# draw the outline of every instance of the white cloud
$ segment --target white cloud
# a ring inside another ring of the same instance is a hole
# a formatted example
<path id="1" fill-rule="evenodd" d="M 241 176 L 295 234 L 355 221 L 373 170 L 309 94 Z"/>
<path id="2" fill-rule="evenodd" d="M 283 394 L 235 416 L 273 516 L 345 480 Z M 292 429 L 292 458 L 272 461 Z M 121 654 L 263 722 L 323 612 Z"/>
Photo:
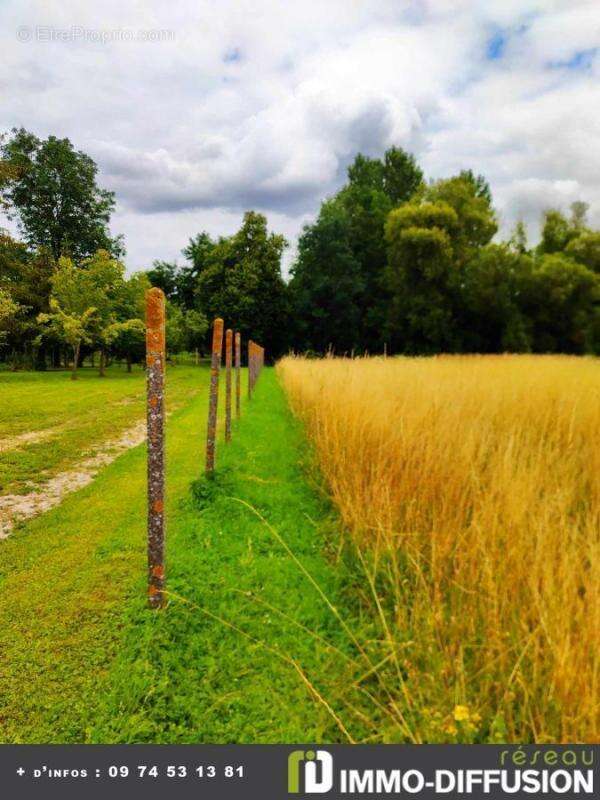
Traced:
<path id="1" fill-rule="evenodd" d="M 522 216 L 533 227 L 543 208 L 582 198 L 591 204 L 592 218 L 600 222 L 600 123 L 596 113 L 600 34 L 595 3 L 584 0 L 394 0 L 285 3 L 274 0 L 236 0 L 166 3 L 107 0 L 99 9 L 70 0 L 59 2 L 5 0 L 0 11 L 4 52 L 0 130 L 21 124 L 41 135 L 65 135 L 98 161 L 102 183 L 117 192 L 118 208 L 112 228 L 125 233 L 130 268 L 146 267 L 153 258 L 175 258 L 190 236 L 204 227 L 216 235 L 234 231 L 245 208 L 255 207 L 267 212 L 271 226 L 294 239 L 305 221 L 342 182 L 346 166 L 358 150 L 377 155 L 393 143 L 414 151 L 432 178 L 469 166 L 489 177 L 506 229 Z M 173 31 L 174 39 L 157 42 L 93 41 L 94 35 L 125 29 Z M 76 42 L 40 41 L 35 26 L 84 30 Z M 17 29 L 27 25 L 33 40 L 18 42 Z"/>

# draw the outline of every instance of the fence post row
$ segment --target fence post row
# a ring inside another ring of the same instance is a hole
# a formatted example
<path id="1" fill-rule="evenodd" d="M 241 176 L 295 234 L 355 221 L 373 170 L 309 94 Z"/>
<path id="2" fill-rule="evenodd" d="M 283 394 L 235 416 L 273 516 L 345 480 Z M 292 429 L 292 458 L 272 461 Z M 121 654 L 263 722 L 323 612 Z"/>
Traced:
<path id="1" fill-rule="evenodd" d="M 248 396 L 251 397 L 253 391 L 259 376 L 261 370 L 264 365 L 264 348 L 252 341 L 250 341 L 248 345 Z"/>
<path id="2" fill-rule="evenodd" d="M 239 419 L 241 415 L 241 334 L 237 331 L 235 334 L 235 351 L 236 395 L 236 418 Z"/>
<path id="3" fill-rule="evenodd" d="M 208 415 L 207 435 L 206 458 L 206 473 L 211 475 L 214 471 L 215 463 L 215 450 L 217 415 L 219 374 L 222 350 L 223 332 L 223 321 L 220 317 L 214 320 L 212 346 L 209 402 Z"/>
<path id="4" fill-rule="evenodd" d="M 228 442 L 231 440 L 231 412 L 232 390 L 232 358 L 233 332 L 229 328 L 226 332 L 225 362 L 226 368 L 226 401 L 225 408 L 226 412 L 225 421 L 225 441 Z"/>
<path id="5" fill-rule="evenodd" d="M 252 379 L 252 374 L 253 352 L 253 341 L 249 339 L 248 346 L 248 397 L 250 400 L 252 393 L 253 386 Z"/>
<path id="6" fill-rule="evenodd" d="M 160 608 L 164 603 L 165 572 L 164 567 L 164 541 L 165 529 L 164 506 L 165 481 L 164 432 L 164 383 L 165 361 L 165 296 L 161 289 L 153 288 L 146 292 L 146 354 L 147 376 L 147 447 L 148 455 L 147 470 L 148 516 L 147 532 L 148 578 L 148 603 L 153 608 Z"/>

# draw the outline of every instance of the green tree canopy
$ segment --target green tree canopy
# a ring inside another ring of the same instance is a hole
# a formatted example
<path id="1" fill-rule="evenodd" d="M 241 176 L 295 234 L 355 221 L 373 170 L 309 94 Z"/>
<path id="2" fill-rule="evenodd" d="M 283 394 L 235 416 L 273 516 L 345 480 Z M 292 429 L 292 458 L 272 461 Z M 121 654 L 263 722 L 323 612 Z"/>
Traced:
<path id="1" fill-rule="evenodd" d="M 260 342 L 271 357 L 281 353 L 287 342 L 286 326 L 288 321 L 287 290 L 281 275 L 281 257 L 287 243 L 284 237 L 268 231 L 266 218 L 261 214 L 252 211 L 245 213 L 241 229 L 231 237 L 220 239 L 212 249 L 206 265 L 197 278 L 196 295 L 199 307 L 210 320 L 220 315 L 227 321 L 227 325 L 241 332 L 245 343 L 250 338 Z"/>
<path id="2" fill-rule="evenodd" d="M 2 142 L 0 151 L 4 164 L 4 175 L 0 183 L 0 193 L 10 216 L 17 219 L 23 236 L 28 245 L 35 248 L 47 247 L 56 259 L 64 255 L 77 259 L 90 256 L 99 249 L 105 249 L 117 255 L 123 251 L 121 238 L 112 239 L 109 234 L 108 225 L 115 204 L 113 193 L 100 188 L 96 182 L 97 166 L 89 156 L 75 149 L 69 140 L 50 136 L 44 141 L 22 128 L 13 130 Z"/>
<path id="3" fill-rule="evenodd" d="M 394 333 L 396 346 L 409 353 L 428 353 L 461 350 L 465 345 L 465 303 L 462 296 L 468 263 L 482 247 L 489 243 L 497 229 L 494 212 L 485 192 L 469 174 L 435 182 L 409 202 L 392 211 L 388 217 L 385 230 L 388 252 L 387 279 L 391 296 L 389 326 Z"/>
<path id="4" fill-rule="evenodd" d="M 109 341 L 110 337 L 108 332 L 115 319 L 115 302 L 123 285 L 124 267 L 106 251 L 99 251 L 93 256 L 84 260 L 78 268 L 71 259 L 64 257 L 60 258 L 56 269 L 51 277 L 50 312 L 40 314 L 38 319 L 52 334 L 56 335 L 73 349 L 73 368 L 72 377 L 76 378 L 81 345 L 97 342 L 104 347 Z"/>
<path id="5" fill-rule="evenodd" d="M 316 224 L 306 226 L 298 244 L 298 258 L 292 270 L 292 279 L 290 285 L 291 299 L 294 315 L 292 322 L 295 347 L 300 350 L 313 349 L 321 353 L 333 347 L 337 353 L 348 352 L 361 346 L 362 309 L 361 302 L 364 286 L 359 262 L 351 248 L 350 223 L 348 211 L 337 198 L 323 204 Z"/>
<path id="6" fill-rule="evenodd" d="M 305 228 L 291 282 L 292 295 L 302 306 L 295 314 L 300 316 L 310 300 L 314 305 L 311 311 L 315 334 L 311 335 L 309 325 L 304 326 L 302 346 L 321 351 L 331 345 L 338 351 L 356 348 L 377 352 L 383 345 L 390 298 L 385 278 L 386 254 L 384 227 L 389 212 L 422 189 L 424 176 L 413 156 L 400 148 L 392 147 L 385 153 L 382 160 L 358 154 L 348 169 L 348 181 L 335 197 L 325 202 L 314 225 Z M 315 255 L 321 247 L 331 253 L 334 241 L 340 249 L 340 255 L 321 260 Z M 324 293 L 324 287 L 332 288 L 339 285 L 333 299 Z M 309 231 L 313 226 L 316 230 L 313 237 Z M 350 323 L 352 330 L 345 330 Z"/>

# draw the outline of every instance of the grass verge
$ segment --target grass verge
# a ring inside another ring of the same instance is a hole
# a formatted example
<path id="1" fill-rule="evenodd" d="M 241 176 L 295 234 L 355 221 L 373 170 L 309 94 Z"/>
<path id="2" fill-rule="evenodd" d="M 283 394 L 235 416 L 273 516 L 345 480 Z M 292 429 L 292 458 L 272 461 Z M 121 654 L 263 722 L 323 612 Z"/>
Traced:
<path id="1" fill-rule="evenodd" d="M 131 374 L 122 367 L 115 366 L 108 369 L 105 378 L 100 378 L 95 370 L 81 369 L 77 381 L 70 381 L 70 372 L 0 372 L 0 494 L 25 493 L 31 490 L 31 484 L 36 484 L 76 464 L 96 445 L 104 441 L 117 439 L 122 432 L 143 418 L 145 405 L 145 371 L 135 367 Z M 192 398 L 202 384 L 197 367 L 179 365 L 168 369 L 168 382 L 171 408 L 184 404 Z"/>
<path id="2" fill-rule="evenodd" d="M 245 742 L 346 741 L 343 719 L 350 696 L 344 684 L 349 645 L 334 608 L 343 601 L 344 572 L 324 555 L 324 534 L 332 524 L 330 508 L 306 482 L 302 466 L 304 442 L 300 427 L 292 420 L 272 370 L 264 370 L 254 399 L 235 430 L 232 444 L 219 446 L 217 479 L 196 483 L 194 498 L 189 491 L 190 479 L 202 473 L 206 404 L 205 392 L 173 415 L 168 423 L 168 608 L 156 614 L 146 609 L 145 599 L 145 449 L 139 446 L 118 458 L 89 487 L 69 497 L 60 507 L 25 525 L 2 545 L 0 628 L 0 734 L 4 742 Z"/>

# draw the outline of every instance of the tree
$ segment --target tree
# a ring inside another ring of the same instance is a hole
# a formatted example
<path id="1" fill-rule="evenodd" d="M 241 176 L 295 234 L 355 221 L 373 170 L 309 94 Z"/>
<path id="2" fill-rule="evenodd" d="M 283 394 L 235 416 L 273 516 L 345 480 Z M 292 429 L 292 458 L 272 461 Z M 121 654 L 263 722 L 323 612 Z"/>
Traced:
<path id="1" fill-rule="evenodd" d="M 571 224 L 574 228 L 579 229 L 586 227 L 587 213 L 589 209 L 589 205 L 582 201 L 576 201 L 571 204 Z"/>
<path id="2" fill-rule="evenodd" d="M 515 250 L 508 244 L 489 244 L 477 250 L 467 263 L 463 272 L 460 288 L 462 315 L 461 320 L 463 347 L 468 352 L 492 353 L 497 352 L 528 352 L 531 348 L 531 325 L 522 308 L 522 295 L 529 290 L 533 265 L 532 259 L 520 250 Z"/>
<path id="3" fill-rule="evenodd" d="M 206 317 L 202 312 L 192 309 L 185 311 L 184 320 L 184 324 L 186 343 L 186 348 L 188 351 L 201 350 L 203 347 L 209 327 L 209 323 Z"/>
<path id="4" fill-rule="evenodd" d="M 194 309 L 197 303 L 196 292 L 199 277 L 209 264 L 211 255 L 217 243 L 204 231 L 190 239 L 187 247 L 183 249 L 182 253 L 189 262 L 189 266 L 181 268 L 178 275 L 177 288 L 178 301 L 188 310 Z"/>
<path id="5" fill-rule="evenodd" d="M 536 352 L 560 352 L 576 354 L 598 351 L 600 343 L 598 339 L 600 314 L 600 279 L 597 274 L 559 253 L 554 253 L 537 258 L 532 272 L 530 289 L 523 301 L 526 313 L 532 324 L 532 349 Z"/>
<path id="6" fill-rule="evenodd" d="M 564 253 L 575 261 L 585 266 L 594 272 L 600 275 L 600 232 L 584 229 L 577 236 L 571 239 L 565 248 Z"/>
<path id="7" fill-rule="evenodd" d="M 578 231 L 562 213 L 555 209 L 550 209 L 544 212 L 541 240 L 537 248 L 537 252 L 541 255 L 546 254 L 559 253 L 564 251 L 568 245 L 570 241 L 578 235 Z"/>
<path id="8" fill-rule="evenodd" d="M 287 288 L 281 276 L 281 256 L 287 243 L 284 237 L 268 231 L 266 218 L 261 214 L 251 211 L 245 214 L 240 230 L 231 237 L 219 240 L 210 253 L 206 266 L 199 275 L 196 290 L 197 304 L 209 320 L 219 315 L 228 321 L 228 325 L 240 331 L 246 343 L 250 337 L 261 343 L 271 357 L 281 354 L 287 342 L 286 324 L 288 319 Z"/>
<path id="9" fill-rule="evenodd" d="M 519 220 L 515 226 L 512 234 L 508 242 L 508 247 L 513 251 L 517 253 L 524 254 L 528 252 L 528 244 L 526 227 L 523 221 Z"/>
<path id="10" fill-rule="evenodd" d="M 36 347 L 35 342 L 40 331 L 37 319 L 38 314 L 49 311 L 50 277 L 54 269 L 54 262 L 48 252 L 43 250 L 32 252 L 21 242 L 14 240 L 8 233 L 0 231 L 0 288 L 7 292 L 20 307 L 20 312 L 11 322 L 10 329 L 6 331 L 6 347 L 15 361 L 22 358 L 31 365 L 35 364 L 39 368 L 45 368 L 45 347 Z"/>
<path id="11" fill-rule="evenodd" d="M 0 289 L 0 345 L 2 345 L 6 337 L 6 332 L 11 323 L 13 322 L 21 310 L 21 308 L 5 290 Z"/>
<path id="12" fill-rule="evenodd" d="M 117 276 L 111 285 L 109 318 L 115 321 L 108 321 L 105 329 L 104 344 L 119 358 L 125 358 L 128 372 L 132 370 L 132 363 L 143 359 L 145 342 L 145 298 L 146 292 L 151 286 L 146 273 L 135 273 L 128 279 L 121 279 Z"/>
<path id="13" fill-rule="evenodd" d="M 361 300 L 364 288 L 359 261 L 353 253 L 350 243 L 350 222 L 348 213 L 343 204 L 334 198 L 323 205 L 316 223 L 305 227 L 298 244 L 298 258 L 293 268 L 290 286 L 291 302 L 294 310 L 292 323 L 295 345 L 298 349 L 324 352 L 331 346 L 338 353 L 361 347 L 360 337 L 362 317 Z"/>
<path id="14" fill-rule="evenodd" d="M 159 260 L 154 260 L 151 269 L 147 271 L 146 275 L 152 287 L 158 287 L 164 292 L 165 296 L 168 300 L 177 300 L 178 278 L 179 267 L 176 263 Z"/>
<path id="15" fill-rule="evenodd" d="M 457 217 L 457 224 L 452 235 L 452 241 L 454 256 L 459 264 L 466 262 L 477 249 L 491 242 L 498 229 L 497 219 L 492 205 L 491 194 L 484 179 L 480 176 L 475 180 L 469 171 L 458 176 L 438 181 L 430 186 L 424 194 L 424 201 L 447 203 L 455 212 Z"/>
<path id="16" fill-rule="evenodd" d="M 294 317 L 299 318 L 309 301 L 316 304 L 312 312 L 313 323 L 319 326 L 311 340 L 309 325 L 304 326 L 304 345 L 322 350 L 325 339 L 344 350 L 354 347 L 372 352 L 382 351 L 385 339 L 385 328 L 390 300 L 385 274 L 386 265 L 385 222 L 390 211 L 396 206 L 407 201 L 423 188 L 423 174 L 412 155 L 399 148 L 392 147 L 381 160 L 358 154 L 348 169 L 348 181 L 335 197 L 324 203 L 314 225 L 315 235 L 311 237 L 309 228 L 305 228 L 307 247 L 299 249 L 298 258 L 293 272 L 292 295 L 302 306 L 294 310 Z M 320 246 L 327 249 L 330 257 L 317 263 L 315 253 Z M 324 326 L 333 322 L 334 314 L 340 321 L 327 336 Z M 342 280 L 334 300 L 326 291 Z M 341 252 L 331 260 L 333 241 Z M 353 327 L 344 331 L 344 322 L 350 319 Z M 302 275 L 302 291 L 294 291 Z M 346 347 L 351 340 L 352 347 Z"/>
<path id="17" fill-rule="evenodd" d="M 386 151 L 384 156 L 383 189 L 393 205 L 396 206 L 408 201 L 420 188 L 423 184 L 423 173 L 413 156 L 401 148 L 393 147 Z"/>
<path id="18" fill-rule="evenodd" d="M 492 202 L 492 194 L 490 185 L 483 175 L 477 175 L 470 169 L 460 171 L 458 178 L 471 184 L 474 189 L 475 196 L 486 201 L 487 204 L 491 206 Z"/>
<path id="19" fill-rule="evenodd" d="M 77 259 L 90 256 L 100 248 L 119 256 L 123 249 L 121 238 L 110 238 L 108 224 L 115 204 L 113 193 L 98 187 L 96 182 L 97 166 L 89 156 L 75 149 L 69 140 L 50 136 L 44 141 L 22 128 L 13 130 L 9 138 L 4 137 L 0 150 L 8 174 L 0 182 L 0 193 L 2 200 L 8 207 L 10 216 L 17 219 L 26 242 L 33 248 L 48 247 L 55 260 L 64 255 Z"/>
<path id="20" fill-rule="evenodd" d="M 93 339 L 96 291 L 89 274 L 76 268 L 71 260 L 63 257 L 59 261 L 58 267 L 51 280 L 52 287 L 49 312 L 39 314 L 38 320 L 45 328 L 40 337 L 49 332 L 62 340 L 72 348 L 73 354 L 72 379 L 76 380 L 81 343 L 91 343 Z"/>
<path id="21" fill-rule="evenodd" d="M 175 354 L 182 351 L 185 347 L 186 337 L 184 312 L 181 307 L 172 302 L 167 300 L 166 307 L 166 349 L 168 354 Z"/>
<path id="22" fill-rule="evenodd" d="M 460 351 L 466 346 L 465 319 L 467 312 L 463 295 L 467 266 L 481 248 L 489 243 L 497 229 L 495 215 L 485 192 L 468 176 L 459 176 L 434 183 L 409 202 L 392 211 L 388 217 L 385 231 L 388 248 L 388 262 L 387 279 L 391 295 L 389 325 L 400 347 L 407 353 L 435 353 L 443 351 Z"/>
<path id="23" fill-rule="evenodd" d="M 445 350 L 454 351 L 460 349 L 460 331 L 455 323 L 453 312 L 454 289 L 452 272 L 456 264 L 453 241 L 459 225 L 457 213 L 445 202 L 415 202 L 406 204 L 390 213 L 386 226 L 389 265 L 388 278 L 392 299 L 390 306 L 390 325 L 399 340 L 397 344 L 407 353 L 433 353 Z"/>
<path id="24" fill-rule="evenodd" d="M 133 361 L 142 360 L 145 350 L 145 337 L 146 327 L 144 322 L 138 318 L 133 318 L 110 324 L 106 330 L 104 339 L 106 343 L 115 353 L 119 357 L 125 357 L 127 366 L 127 371 L 131 373 Z"/>
<path id="25" fill-rule="evenodd" d="M 127 285 L 124 278 L 125 269 L 122 263 L 113 257 L 108 251 L 99 250 L 92 256 L 81 261 L 81 269 L 86 271 L 95 289 L 94 302 L 96 309 L 94 334 L 92 344 L 100 349 L 99 376 L 104 377 L 108 351 L 111 343 L 108 334 L 111 325 L 117 321 L 124 321 L 132 316 L 138 316 L 138 308 L 129 308 L 127 304 L 129 297 L 127 291 Z"/>
<path id="26" fill-rule="evenodd" d="M 71 260 L 62 256 L 51 279 L 50 311 L 39 315 L 38 321 L 45 326 L 45 330 L 56 335 L 72 348 L 73 356 L 72 378 L 76 379 L 80 353 L 82 344 L 90 344 L 100 341 L 102 348 L 108 343 L 108 332 L 113 321 L 112 313 L 115 296 L 122 283 L 124 269 L 120 263 L 112 258 L 106 251 L 100 251 L 92 257 L 84 260 L 79 268 Z"/>

